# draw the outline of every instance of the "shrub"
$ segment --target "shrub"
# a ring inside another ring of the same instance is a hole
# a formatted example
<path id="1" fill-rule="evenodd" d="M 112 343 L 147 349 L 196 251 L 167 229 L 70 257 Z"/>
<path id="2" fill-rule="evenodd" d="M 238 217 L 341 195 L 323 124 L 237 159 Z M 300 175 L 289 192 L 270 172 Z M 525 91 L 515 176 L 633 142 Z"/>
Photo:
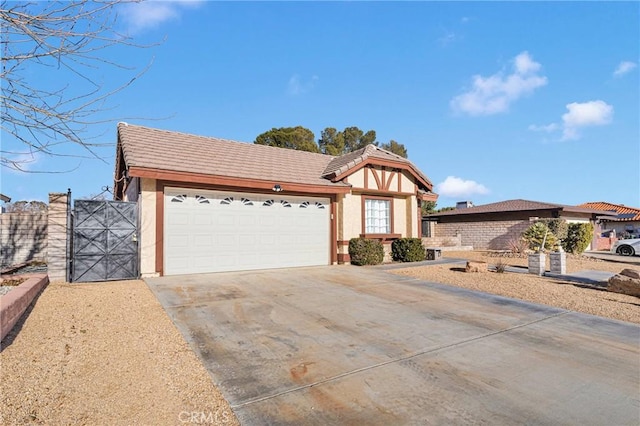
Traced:
<path id="1" fill-rule="evenodd" d="M 358 265 L 373 265 L 382 264 L 384 257 L 384 249 L 381 241 L 362 238 L 352 238 L 349 242 L 349 246 L 348 248 L 351 264 Z"/>
<path id="2" fill-rule="evenodd" d="M 523 239 L 527 242 L 530 249 L 535 251 L 550 250 L 556 245 L 557 239 L 553 233 L 551 232 L 546 224 L 542 222 L 536 222 L 523 232 Z M 544 240 L 544 248 L 542 246 Z"/>
<path id="3" fill-rule="evenodd" d="M 525 253 L 525 252 L 528 248 L 528 242 L 526 241 L 522 238 L 510 238 L 507 242 L 507 246 L 509 250 L 513 253 Z"/>
<path id="4" fill-rule="evenodd" d="M 568 230 L 566 239 L 562 243 L 563 247 L 566 252 L 577 254 L 584 252 L 592 240 L 594 228 L 592 223 L 572 223 L 568 225 Z"/>
<path id="5" fill-rule="evenodd" d="M 500 260 L 496 263 L 495 267 L 496 269 L 496 273 L 504 273 L 506 269 L 507 265 L 506 263 L 501 260 Z"/>
<path id="6" fill-rule="evenodd" d="M 568 223 L 564 219 L 557 218 L 546 221 L 546 223 L 549 229 L 555 236 L 558 240 L 563 240 L 567 238 L 568 228 Z"/>
<path id="7" fill-rule="evenodd" d="M 392 242 L 392 257 L 394 261 L 409 262 L 413 262 L 425 260 L 426 256 L 426 251 L 422 244 L 422 240 L 418 238 L 400 238 Z"/>

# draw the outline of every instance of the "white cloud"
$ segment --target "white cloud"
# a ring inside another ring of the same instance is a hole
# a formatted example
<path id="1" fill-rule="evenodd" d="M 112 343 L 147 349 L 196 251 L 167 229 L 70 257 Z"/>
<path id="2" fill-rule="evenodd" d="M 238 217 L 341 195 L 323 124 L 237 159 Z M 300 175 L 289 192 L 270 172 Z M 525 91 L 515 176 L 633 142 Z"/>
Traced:
<path id="1" fill-rule="evenodd" d="M 135 33 L 154 28 L 170 20 L 178 19 L 185 8 L 193 8 L 200 5 L 203 1 L 187 0 L 175 0 L 171 1 L 151 0 L 146 1 L 129 3 L 125 5 L 126 9 L 123 15 L 124 19 L 127 24 L 130 31 Z"/>
<path id="2" fill-rule="evenodd" d="M 622 61 L 618 66 L 614 72 L 613 75 L 615 77 L 620 77 L 628 73 L 637 67 L 637 64 L 633 62 L 629 61 Z"/>
<path id="3" fill-rule="evenodd" d="M 488 77 L 477 75 L 473 76 L 473 88 L 457 96 L 451 100 L 450 105 L 454 111 L 474 115 L 489 115 L 507 111 L 511 103 L 524 96 L 531 94 L 538 88 L 547 84 L 547 78 L 538 74 L 542 65 L 533 60 L 530 54 L 525 51 L 516 56 L 513 60 L 513 72 L 507 75 L 502 71 Z"/>
<path id="4" fill-rule="evenodd" d="M 574 102 L 566 105 L 568 112 L 562 115 L 563 127 L 563 133 L 562 140 L 569 140 L 578 139 L 581 137 L 579 129 L 583 127 L 596 126 L 601 126 L 611 123 L 613 117 L 614 107 L 601 100 L 597 100 L 581 103 Z"/>
<path id="5" fill-rule="evenodd" d="M 559 129 L 559 125 L 556 123 L 552 123 L 550 124 L 537 126 L 539 125 L 531 125 L 527 128 L 532 131 L 540 131 L 550 133 Z"/>
<path id="6" fill-rule="evenodd" d="M 41 161 L 41 154 L 37 152 L 24 152 L 26 153 L 15 154 L 11 154 L 5 155 L 6 161 L 2 163 L 4 167 L 3 171 L 7 170 L 6 171 L 14 173 L 30 172 L 34 172 L 34 166 Z"/>
<path id="7" fill-rule="evenodd" d="M 320 78 L 314 74 L 309 81 L 303 82 L 298 74 L 293 74 L 288 82 L 287 89 L 287 93 L 290 95 L 295 96 L 304 94 L 314 89 L 316 83 Z"/>
<path id="8" fill-rule="evenodd" d="M 471 180 L 466 180 L 453 176 L 448 176 L 444 181 L 436 185 L 436 193 L 446 197 L 465 197 L 473 195 L 478 195 L 488 194 L 489 190 L 483 185 Z"/>

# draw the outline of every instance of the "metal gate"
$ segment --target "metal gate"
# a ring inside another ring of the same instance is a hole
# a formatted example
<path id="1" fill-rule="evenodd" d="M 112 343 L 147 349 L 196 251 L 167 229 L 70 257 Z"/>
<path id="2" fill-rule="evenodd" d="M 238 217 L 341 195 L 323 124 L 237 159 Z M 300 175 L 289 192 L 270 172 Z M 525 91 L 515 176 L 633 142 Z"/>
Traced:
<path id="1" fill-rule="evenodd" d="M 73 232 L 73 252 L 71 270 L 71 281 L 93 282 L 98 281 L 132 279 L 138 278 L 137 214 L 137 204 L 133 202 L 91 200 L 75 200 L 74 205 Z"/>

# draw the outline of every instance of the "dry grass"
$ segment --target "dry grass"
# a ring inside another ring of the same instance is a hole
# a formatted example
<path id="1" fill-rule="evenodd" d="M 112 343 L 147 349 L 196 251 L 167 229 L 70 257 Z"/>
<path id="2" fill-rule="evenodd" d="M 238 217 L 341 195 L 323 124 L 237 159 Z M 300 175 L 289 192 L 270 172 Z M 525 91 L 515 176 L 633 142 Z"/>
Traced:
<path id="1" fill-rule="evenodd" d="M 461 271 L 460 265 L 445 264 L 406 268 L 389 271 L 401 275 L 410 276 L 429 281 L 441 283 L 533 302 L 624 321 L 640 323 L 640 298 L 610 292 L 600 289 L 569 282 L 525 274 L 507 272 L 500 274 L 494 272 L 484 273 L 466 273 Z M 634 269 L 640 269 L 639 267 L 575 256 L 568 256 L 567 263 L 568 273 L 587 269 L 605 271 L 616 273 L 627 267 Z M 491 256 L 486 252 L 474 251 L 472 252 L 445 252 L 445 257 L 460 258 L 497 264 L 501 261 L 511 266 L 527 266 L 527 258 L 497 257 Z"/>

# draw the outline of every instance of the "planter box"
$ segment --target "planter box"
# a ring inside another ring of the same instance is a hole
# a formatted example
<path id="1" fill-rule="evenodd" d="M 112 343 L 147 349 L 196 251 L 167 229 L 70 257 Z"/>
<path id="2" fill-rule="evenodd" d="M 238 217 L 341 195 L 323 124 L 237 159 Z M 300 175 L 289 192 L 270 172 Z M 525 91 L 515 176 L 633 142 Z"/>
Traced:
<path id="1" fill-rule="evenodd" d="M 551 252 L 550 255 L 550 269 L 551 273 L 558 274 L 566 274 L 566 252 Z"/>
<path id="2" fill-rule="evenodd" d="M 546 254 L 542 253 L 537 253 L 533 254 L 528 254 L 528 273 L 538 275 L 543 275 L 545 271 L 546 259 Z"/>

